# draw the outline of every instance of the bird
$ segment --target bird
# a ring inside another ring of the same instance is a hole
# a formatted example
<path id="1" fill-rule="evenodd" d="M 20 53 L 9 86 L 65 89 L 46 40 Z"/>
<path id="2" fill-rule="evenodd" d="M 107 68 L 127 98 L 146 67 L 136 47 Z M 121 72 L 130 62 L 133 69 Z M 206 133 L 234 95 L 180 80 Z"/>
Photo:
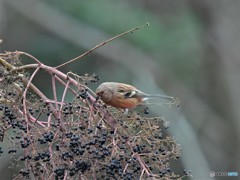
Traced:
<path id="1" fill-rule="evenodd" d="M 139 90 L 135 87 L 131 85 L 123 83 L 115 82 L 104 82 L 98 86 L 96 90 L 96 94 L 105 104 L 128 111 L 128 109 L 136 108 L 139 105 L 143 104 L 143 102 L 144 102 L 150 98 L 158 98 L 167 99 L 172 101 L 176 101 L 175 97 L 161 95 L 159 94 L 147 94 Z"/>

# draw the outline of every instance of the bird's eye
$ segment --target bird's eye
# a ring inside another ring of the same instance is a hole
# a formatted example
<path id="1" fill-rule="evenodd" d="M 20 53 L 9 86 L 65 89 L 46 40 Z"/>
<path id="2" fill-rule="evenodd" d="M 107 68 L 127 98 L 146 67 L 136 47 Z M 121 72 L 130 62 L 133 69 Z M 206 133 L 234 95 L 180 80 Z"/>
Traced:
<path id="1" fill-rule="evenodd" d="M 131 91 L 127 92 L 123 95 L 126 97 L 130 97 L 132 93 Z"/>
<path id="2" fill-rule="evenodd" d="M 129 91 L 125 93 L 124 96 L 126 98 L 131 98 L 135 96 L 136 95 L 136 91 Z"/>

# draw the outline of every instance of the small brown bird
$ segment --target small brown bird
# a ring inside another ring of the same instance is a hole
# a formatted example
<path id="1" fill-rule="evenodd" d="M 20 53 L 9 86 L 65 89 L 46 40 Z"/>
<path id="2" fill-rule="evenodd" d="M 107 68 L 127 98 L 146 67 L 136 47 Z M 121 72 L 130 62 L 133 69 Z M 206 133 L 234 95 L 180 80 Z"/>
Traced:
<path id="1" fill-rule="evenodd" d="M 150 98 L 159 98 L 168 99 L 172 101 L 176 101 L 176 98 L 173 97 L 156 94 L 147 94 L 139 90 L 133 86 L 127 84 L 114 82 L 105 82 L 100 85 L 96 90 L 96 94 L 100 97 L 102 101 L 108 105 L 119 108 L 123 109 L 127 109 L 134 108 L 139 105 L 143 102 Z"/>

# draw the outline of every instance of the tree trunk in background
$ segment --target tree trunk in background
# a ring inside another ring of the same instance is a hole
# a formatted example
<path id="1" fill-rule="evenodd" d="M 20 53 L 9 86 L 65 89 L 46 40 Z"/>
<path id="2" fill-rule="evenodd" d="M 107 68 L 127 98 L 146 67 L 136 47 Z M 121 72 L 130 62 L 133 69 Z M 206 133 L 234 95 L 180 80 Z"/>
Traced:
<path id="1" fill-rule="evenodd" d="M 222 134 L 215 129 L 216 133 L 219 133 L 220 136 L 227 136 L 227 138 L 223 139 L 221 147 L 226 148 L 226 154 L 228 154 L 228 161 L 225 168 L 230 171 L 233 171 L 239 169 L 239 164 L 238 160 L 240 159 L 239 153 L 240 149 L 239 147 L 240 131 L 240 58 L 240 13 L 239 9 L 240 5 L 240 1 L 230 0 L 226 1 L 226 0 L 213 1 L 205 0 L 204 1 L 190 0 L 190 3 L 196 12 L 197 12 L 204 24 L 205 29 L 203 31 L 204 40 L 206 45 L 206 56 L 205 60 L 206 70 L 206 93 L 211 105 L 225 118 L 225 122 L 226 128 L 232 129 L 232 134 Z M 235 146 L 229 145 L 234 142 Z M 221 163 L 219 167 L 223 168 Z"/>

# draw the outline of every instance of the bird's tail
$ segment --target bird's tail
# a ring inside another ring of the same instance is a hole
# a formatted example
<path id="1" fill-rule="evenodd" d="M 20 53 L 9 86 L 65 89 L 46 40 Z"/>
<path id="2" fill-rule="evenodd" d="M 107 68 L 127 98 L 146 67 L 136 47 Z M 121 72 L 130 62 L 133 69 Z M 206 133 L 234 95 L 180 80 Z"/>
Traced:
<path id="1" fill-rule="evenodd" d="M 145 97 L 149 99 L 150 98 L 159 98 L 173 100 L 176 98 L 174 97 L 168 96 L 157 94 L 145 94 Z"/>
<path id="2" fill-rule="evenodd" d="M 176 104 L 178 107 L 180 104 L 180 100 L 178 98 L 170 96 L 163 95 L 157 94 L 145 94 L 144 99 L 145 100 L 147 100 L 153 98 L 159 98 L 169 100 L 171 101 L 171 104 Z"/>

